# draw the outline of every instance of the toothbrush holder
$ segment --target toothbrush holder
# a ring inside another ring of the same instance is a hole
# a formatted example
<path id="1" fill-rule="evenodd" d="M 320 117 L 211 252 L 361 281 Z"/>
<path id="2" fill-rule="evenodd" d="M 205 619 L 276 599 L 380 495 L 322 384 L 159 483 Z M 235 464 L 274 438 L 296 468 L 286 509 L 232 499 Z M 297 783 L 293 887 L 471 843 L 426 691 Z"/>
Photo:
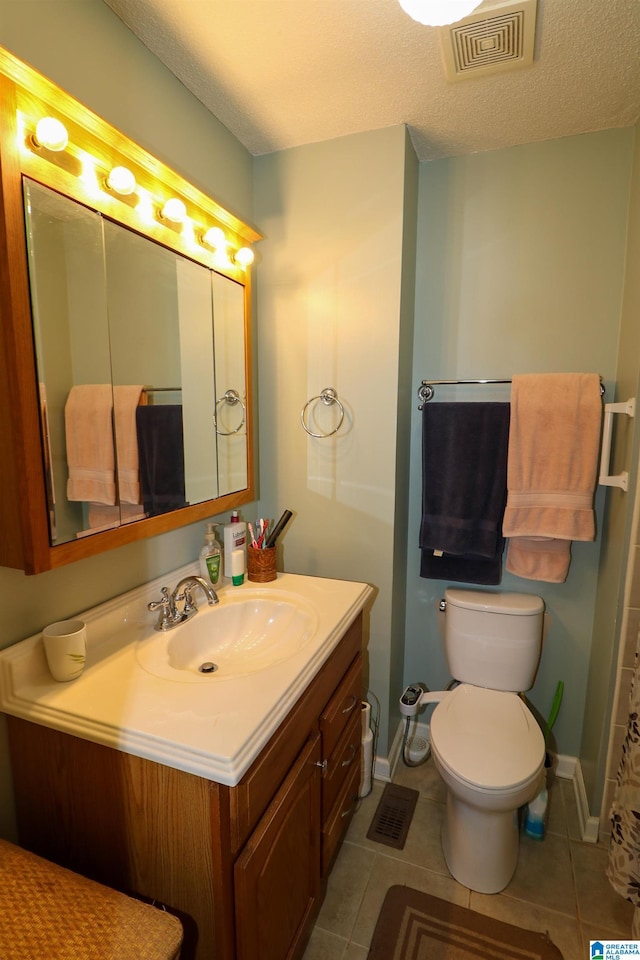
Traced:
<path id="1" fill-rule="evenodd" d="M 249 546 L 247 549 L 247 574 L 248 580 L 252 582 L 265 583 L 275 580 L 277 576 L 276 567 L 276 547 L 258 548 Z"/>

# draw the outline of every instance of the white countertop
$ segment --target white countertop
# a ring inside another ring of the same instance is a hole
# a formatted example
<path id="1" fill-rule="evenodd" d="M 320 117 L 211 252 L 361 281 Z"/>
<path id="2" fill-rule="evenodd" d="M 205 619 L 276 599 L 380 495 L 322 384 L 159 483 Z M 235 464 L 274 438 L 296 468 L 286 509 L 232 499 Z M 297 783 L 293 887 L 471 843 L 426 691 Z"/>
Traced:
<path id="1" fill-rule="evenodd" d="M 76 616 L 86 621 L 88 637 L 87 664 L 80 678 L 62 684 L 53 680 L 48 672 L 40 633 L 0 651 L 0 708 L 6 713 L 227 785 L 236 785 L 370 598 L 373 589 L 367 584 L 280 573 L 275 582 L 264 584 L 246 583 L 240 587 L 225 586 L 217 592 L 223 605 L 226 599 L 238 599 L 243 591 L 259 591 L 267 597 L 288 593 L 302 597 L 316 612 L 315 629 L 298 653 L 259 672 L 232 679 L 212 675 L 191 683 L 158 678 L 142 667 L 136 654 L 137 644 L 152 635 L 157 614 L 147 613 L 147 602 L 158 599 L 162 585 L 172 589 L 182 576 L 199 572 L 196 565 L 190 565 Z M 202 609 L 195 616 L 205 616 L 208 608 L 200 590 L 195 592 Z"/>

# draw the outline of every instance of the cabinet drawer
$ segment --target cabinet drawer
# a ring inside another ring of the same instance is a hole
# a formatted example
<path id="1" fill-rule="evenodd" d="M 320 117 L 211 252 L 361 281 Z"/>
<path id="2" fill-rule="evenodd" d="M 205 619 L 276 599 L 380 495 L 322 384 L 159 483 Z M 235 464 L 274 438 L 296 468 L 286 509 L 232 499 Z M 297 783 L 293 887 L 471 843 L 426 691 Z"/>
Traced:
<path id="1" fill-rule="evenodd" d="M 323 825 L 322 838 L 322 874 L 325 878 L 330 870 L 340 843 L 345 834 L 357 805 L 360 777 L 360 765 L 350 767 L 351 772 L 343 785 L 328 821 Z"/>
<path id="2" fill-rule="evenodd" d="M 352 715 L 335 749 L 327 761 L 326 771 L 322 781 L 322 810 L 323 822 L 329 817 L 341 787 L 350 774 L 353 766 L 360 768 L 361 732 L 362 725 L 361 723 L 360 710 L 356 715 Z"/>
<path id="3" fill-rule="evenodd" d="M 342 733 L 354 714 L 360 716 L 362 664 L 362 659 L 359 655 L 348 670 L 333 696 L 323 711 L 320 720 L 320 726 L 322 737 L 323 758 L 329 758 L 334 751 Z"/>

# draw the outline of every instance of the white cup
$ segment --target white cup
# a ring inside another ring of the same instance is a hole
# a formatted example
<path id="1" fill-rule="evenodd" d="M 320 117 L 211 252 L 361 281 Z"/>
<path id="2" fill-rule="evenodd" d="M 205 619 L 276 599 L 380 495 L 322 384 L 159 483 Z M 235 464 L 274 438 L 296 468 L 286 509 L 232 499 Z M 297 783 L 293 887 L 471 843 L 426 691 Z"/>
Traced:
<path id="1" fill-rule="evenodd" d="M 77 619 L 56 622 L 44 628 L 42 635 L 46 658 L 50 672 L 54 679 L 61 682 L 75 679 L 82 673 L 86 659 L 86 642 L 87 634 L 85 622 Z"/>

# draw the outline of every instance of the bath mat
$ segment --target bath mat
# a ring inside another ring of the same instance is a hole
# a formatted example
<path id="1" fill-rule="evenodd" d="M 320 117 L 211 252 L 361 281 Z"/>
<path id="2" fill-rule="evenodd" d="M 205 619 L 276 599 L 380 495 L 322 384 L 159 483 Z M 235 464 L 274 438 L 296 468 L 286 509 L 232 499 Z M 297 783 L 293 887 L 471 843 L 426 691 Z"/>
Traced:
<path id="1" fill-rule="evenodd" d="M 473 960 L 493 958 L 504 960 L 562 960 L 562 954 L 547 935 L 521 928 L 483 915 L 471 910 L 404 886 L 393 886 L 388 890 L 376 926 L 367 960 Z"/>
<path id="2" fill-rule="evenodd" d="M 388 783 L 385 787 L 367 834 L 367 838 L 397 849 L 403 849 L 419 794 L 416 790 L 399 785 Z"/>

